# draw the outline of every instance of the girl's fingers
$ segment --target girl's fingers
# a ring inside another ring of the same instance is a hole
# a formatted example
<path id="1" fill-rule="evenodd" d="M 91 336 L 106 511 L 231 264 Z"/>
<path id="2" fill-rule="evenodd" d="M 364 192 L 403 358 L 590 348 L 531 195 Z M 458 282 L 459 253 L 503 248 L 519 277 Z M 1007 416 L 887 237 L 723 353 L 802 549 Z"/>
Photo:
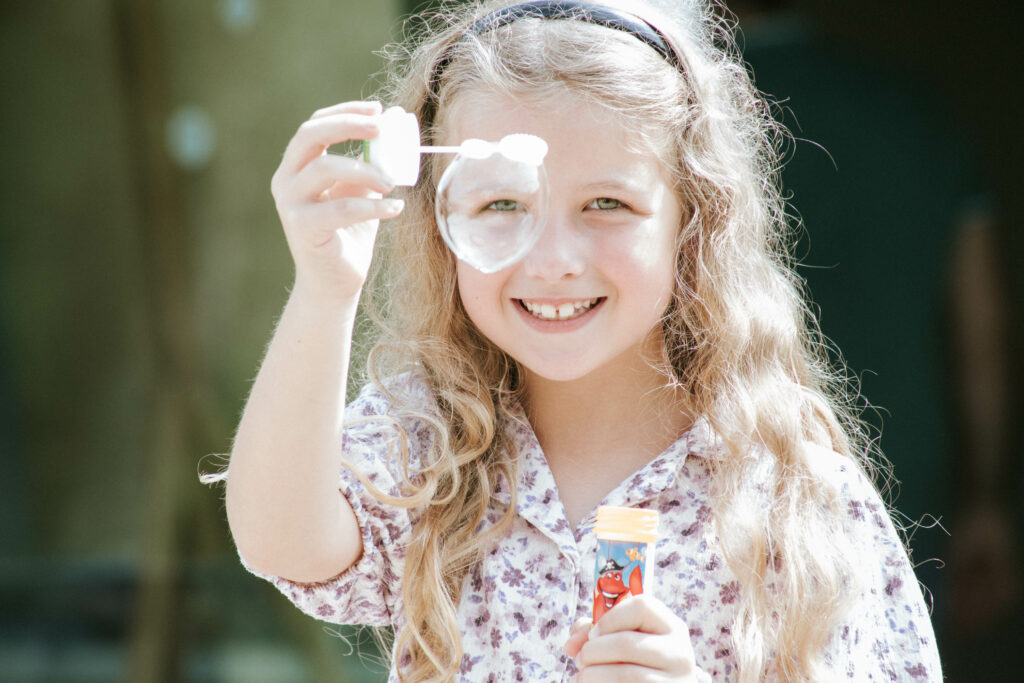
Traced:
<path id="1" fill-rule="evenodd" d="M 384 194 L 390 193 L 394 188 L 393 184 L 377 169 L 360 160 L 333 154 L 323 154 L 311 161 L 295 175 L 289 186 L 280 188 L 278 194 L 278 200 L 285 199 L 289 201 L 309 201 L 322 198 L 322 193 L 338 184 L 349 185 Z"/>
<path id="2" fill-rule="evenodd" d="M 666 634 L 683 622 L 661 602 L 644 594 L 637 596 L 631 596 L 606 613 L 594 627 L 590 634 L 591 640 L 599 634 L 605 634 L 622 631 L 637 631 L 654 634 Z"/>
<path id="3" fill-rule="evenodd" d="M 606 667 L 617 668 L 623 665 L 634 665 L 658 672 L 679 676 L 690 676 L 695 670 L 694 656 L 687 625 L 662 602 L 647 595 L 640 595 L 627 599 L 607 612 L 587 634 L 587 639 L 580 649 L 577 660 L 582 670 L 589 671 L 591 667 L 602 668 Z"/>
<path id="4" fill-rule="evenodd" d="M 593 624 L 589 618 L 580 618 L 574 623 L 570 629 L 570 635 L 564 646 L 566 653 L 571 657 L 576 657 L 587 639 L 588 633 Z"/>
<path id="5" fill-rule="evenodd" d="M 303 123 L 287 146 L 275 177 L 292 175 L 296 173 L 308 163 L 322 154 L 332 145 L 351 140 L 371 139 L 379 135 L 379 128 L 374 117 L 370 115 L 350 113 L 339 113 L 310 119 Z"/>
<path id="6" fill-rule="evenodd" d="M 370 220 L 389 219 L 398 215 L 404 209 L 404 202 L 398 199 L 382 198 L 347 197 L 340 199 L 303 205 L 282 219 L 297 225 L 301 225 L 304 232 L 324 232 L 336 230 Z"/>
<path id="7" fill-rule="evenodd" d="M 361 114 L 371 116 L 379 115 L 382 111 L 382 103 L 375 101 L 349 101 L 316 110 L 310 118 L 318 118 L 335 114 L 348 113 Z"/>
<path id="8" fill-rule="evenodd" d="M 576 678 L 576 683 L 608 683 L 637 682 L 668 683 L 675 679 L 660 672 L 644 667 L 628 664 L 623 664 L 615 667 L 600 666 L 588 668 L 579 672 Z"/>
<path id="9" fill-rule="evenodd" d="M 590 667 L 605 665 L 630 664 L 660 671 L 666 671 L 678 674 L 688 674 L 692 668 L 692 656 L 688 655 L 690 649 L 671 635 L 654 635 L 632 631 L 615 633 L 587 641 L 581 649 L 577 661 L 580 667 L 586 669 Z"/>

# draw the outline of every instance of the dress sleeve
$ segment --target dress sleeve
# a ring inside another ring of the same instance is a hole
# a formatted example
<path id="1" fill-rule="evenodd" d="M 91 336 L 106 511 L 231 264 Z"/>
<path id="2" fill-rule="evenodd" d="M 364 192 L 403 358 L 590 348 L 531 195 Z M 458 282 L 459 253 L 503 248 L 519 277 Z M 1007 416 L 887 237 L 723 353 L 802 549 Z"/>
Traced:
<path id="1" fill-rule="evenodd" d="M 837 633 L 830 649 L 833 670 L 851 680 L 874 681 L 941 682 L 942 676 L 937 646 L 928 610 L 903 543 L 882 500 L 865 476 L 850 463 L 840 465 L 842 500 L 846 512 L 845 526 L 856 556 L 863 559 L 860 569 L 863 581 L 859 598 L 852 607 L 850 615 Z"/>
<path id="2" fill-rule="evenodd" d="M 339 476 L 339 489 L 349 502 L 357 518 L 362 534 L 363 553 L 355 564 L 338 576 L 320 583 L 300 583 L 274 576 L 252 572 L 269 581 L 302 611 L 318 619 L 336 624 L 392 625 L 400 618 L 402 585 L 406 553 L 417 510 L 381 503 L 348 467 L 342 467 Z M 384 494 L 399 496 L 402 469 L 400 451 L 404 443 L 408 447 L 410 467 L 415 468 L 430 445 L 429 432 L 416 419 L 396 419 L 391 416 L 391 402 L 378 390 L 369 386 L 347 407 L 343 446 L 346 461 L 365 475 L 373 486 Z M 416 387 L 417 394 L 426 391 L 425 387 Z"/>

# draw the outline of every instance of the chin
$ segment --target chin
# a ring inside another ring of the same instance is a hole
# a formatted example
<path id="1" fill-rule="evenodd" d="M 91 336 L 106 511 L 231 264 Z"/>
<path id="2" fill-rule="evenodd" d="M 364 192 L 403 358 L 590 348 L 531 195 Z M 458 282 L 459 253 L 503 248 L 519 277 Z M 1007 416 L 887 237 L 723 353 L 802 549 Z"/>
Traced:
<path id="1" fill-rule="evenodd" d="M 551 382 L 570 382 L 583 379 L 592 373 L 596 369 L 582 363 L 569 361 L 557 362 L 548 361 L 541 363 L 530 363 L 518 358 L 518 362 L 526 369 L 527 382 L 530 378 Z"/>

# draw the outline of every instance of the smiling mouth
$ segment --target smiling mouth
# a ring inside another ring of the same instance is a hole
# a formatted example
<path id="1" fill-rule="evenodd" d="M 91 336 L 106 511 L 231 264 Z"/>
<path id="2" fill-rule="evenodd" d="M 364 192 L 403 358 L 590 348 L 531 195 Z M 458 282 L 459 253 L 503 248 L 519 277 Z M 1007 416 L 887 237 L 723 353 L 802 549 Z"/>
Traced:
<path id="1" fill-rule="evenodd" d="M 567 302 L 557 305 L 546 303 L 537 303 L 522 299 L 519 300 L 520 305 L 534 317 L 545 321 L 564 321 L 576 318 L 584 314 L 599 302 L 603 300 L 603 296 L 596 298 Z"/>

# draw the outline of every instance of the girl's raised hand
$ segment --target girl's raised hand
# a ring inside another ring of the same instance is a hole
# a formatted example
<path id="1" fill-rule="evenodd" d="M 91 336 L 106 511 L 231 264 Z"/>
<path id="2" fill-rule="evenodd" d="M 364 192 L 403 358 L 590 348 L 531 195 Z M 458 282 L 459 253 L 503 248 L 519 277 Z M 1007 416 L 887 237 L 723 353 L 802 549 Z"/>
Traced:
<path id="1" fill-rule="evenodd" d="M 329 146 L 347 141 L 373 138 L 380 133 L 375 119 L 382 111 L 378 102 L 348 102 L 319 110 L 303 123 L 289 143 L 270 186 L 296 268 L 296 289 L 349 302 L 356 299 L 366 278 L 380 219 L 393 218 L 404 208 L 401 200 L 381 198 L 393 190 L 393 183 L 379 171 L 362 160 L 328 153 Z"/>
<path id="2" fill-rule="evenodd" d="M 710 679 L 696 667 L 687 625 L 661 602 L 647 595 L 639 595 L 627 599 L 610 610 L 593 626 L 585 619 L 576 623 L 565 646 L 566 652 L 575 658 L 580 669 L 576 680 L 580 683 L 591 683 L 609 681 L 673 681 L 693 683 Z"/>

